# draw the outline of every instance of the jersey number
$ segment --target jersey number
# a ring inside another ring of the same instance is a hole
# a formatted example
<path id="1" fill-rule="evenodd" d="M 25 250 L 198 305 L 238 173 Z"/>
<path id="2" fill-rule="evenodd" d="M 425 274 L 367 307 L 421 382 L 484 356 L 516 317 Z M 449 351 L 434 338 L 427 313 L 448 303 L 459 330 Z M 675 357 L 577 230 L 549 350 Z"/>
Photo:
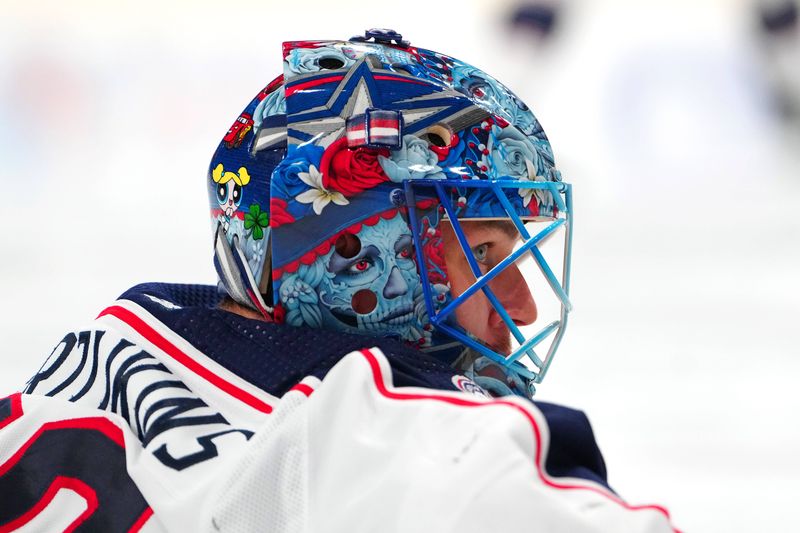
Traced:
<path id="1" fill-rule="evenodd" d="M 153 513 L 127 471 L 122 431 L 108 419 L 100 417 L 72 419 L 45 423 L 9 460 L 0 465 L 0 533 L 12 531 L 34 519 L 53 500 L 60 489 L 69 489 L 81 495 L 89 505 L 66 530 L 109 531 L 137 531 Z M 9 410 L 6 403 L 15 400 L 13 396 L 0 401 L 0 417 Z"/>

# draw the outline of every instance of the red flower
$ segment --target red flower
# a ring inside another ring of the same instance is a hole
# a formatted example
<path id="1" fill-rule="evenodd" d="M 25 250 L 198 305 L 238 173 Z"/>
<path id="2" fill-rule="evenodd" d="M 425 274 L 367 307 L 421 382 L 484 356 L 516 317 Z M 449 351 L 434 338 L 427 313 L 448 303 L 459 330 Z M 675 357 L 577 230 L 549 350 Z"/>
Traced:
<path id="1" fill-rule="evenodd" d="M 270 227 L 275 228 L 285 224 L 292 223 L 295 221 L 294 217 L 286 211 L 287 203 L 285 200 L 275 197 L 270 199 Z"/>
<path id="2" fill-rule="evenodd" d="M 326 189 L 337 191 L 348 197 L 356 195 L 381 183 L 389 180 L 379 163 L 378 156 L 389 157 L 389 149 L 375 149 L 364 147 L 348 149 L 346 138 L 341 138 L 329 146 L 323 154 L 320 165 L 323 176 L 323 185 Z"/>

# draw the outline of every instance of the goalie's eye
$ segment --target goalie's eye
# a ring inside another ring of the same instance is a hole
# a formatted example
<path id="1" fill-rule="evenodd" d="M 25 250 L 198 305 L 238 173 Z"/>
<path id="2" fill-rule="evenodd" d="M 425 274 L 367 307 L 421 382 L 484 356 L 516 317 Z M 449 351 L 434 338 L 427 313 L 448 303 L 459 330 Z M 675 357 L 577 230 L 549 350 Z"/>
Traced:
<path id="1" fill-rule="evenodd" d="M 475 257 L 478 262 L 485 263 L 487 259 L 489 246 L 487 243 L 486 243 L 473 247 L 472 251 Z"/>

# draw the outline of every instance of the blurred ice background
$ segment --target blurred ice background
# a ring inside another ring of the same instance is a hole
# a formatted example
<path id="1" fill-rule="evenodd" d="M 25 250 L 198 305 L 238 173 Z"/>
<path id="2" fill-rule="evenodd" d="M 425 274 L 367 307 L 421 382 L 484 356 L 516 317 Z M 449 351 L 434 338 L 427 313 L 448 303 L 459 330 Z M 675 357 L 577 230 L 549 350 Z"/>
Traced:
<path id="1" fill-rule="evenodd" d="M 395 28 L 414 44 L 454 55 L 489 71 L 516 91 L 531 106 L 549 134 L 563 175 L 576 187 L 573 297 L 576 307 L 566 339 L 538 397 L 587 410 L 607 460 L 612 485 L 632 504 L 659 503 L 669 508 L 677 526 L 687 531 L 799 531 L 800 521 L 792 508 L 800 495 L 798 396 L 792 389 L 800 376 L 800 274 L 800 128 L 797 114 L 798 32 L 783 0 L 615 0 L 530 2 L 513 27 L 508 23 L 523 1 L 404 2 L 371 7 L 352 0 L 291 2 L 105 2 L 82 0 L 7 3 L 0 21 L 0 177 L 7 220 L 0 235 L 0 394 L 19 390 L 65 332 L 85 324 L 127 287 L 142 281 L 213 282 L 205 180 L 210 155 L 240 110 L 280 69 L 280 42 L 293 39 L 346 38 L 373 26 Z"/>

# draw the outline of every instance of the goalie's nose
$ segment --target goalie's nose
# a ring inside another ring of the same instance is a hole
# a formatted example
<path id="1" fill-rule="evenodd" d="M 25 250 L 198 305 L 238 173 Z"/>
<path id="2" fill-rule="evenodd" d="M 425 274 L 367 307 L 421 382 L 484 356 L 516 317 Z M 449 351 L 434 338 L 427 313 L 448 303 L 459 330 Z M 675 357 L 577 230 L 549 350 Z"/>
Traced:
<path id="1" fill-rule="evenodd" d="M 529 325 L 535 322 L 538 316 L 537 306 L 524 277 L 516 265 L 512 264 L 488 284 L 516 325 L 521 326 Z M 492 315 L 493 327 L 503 324 L 501 316 L 495 312 Z"/>

